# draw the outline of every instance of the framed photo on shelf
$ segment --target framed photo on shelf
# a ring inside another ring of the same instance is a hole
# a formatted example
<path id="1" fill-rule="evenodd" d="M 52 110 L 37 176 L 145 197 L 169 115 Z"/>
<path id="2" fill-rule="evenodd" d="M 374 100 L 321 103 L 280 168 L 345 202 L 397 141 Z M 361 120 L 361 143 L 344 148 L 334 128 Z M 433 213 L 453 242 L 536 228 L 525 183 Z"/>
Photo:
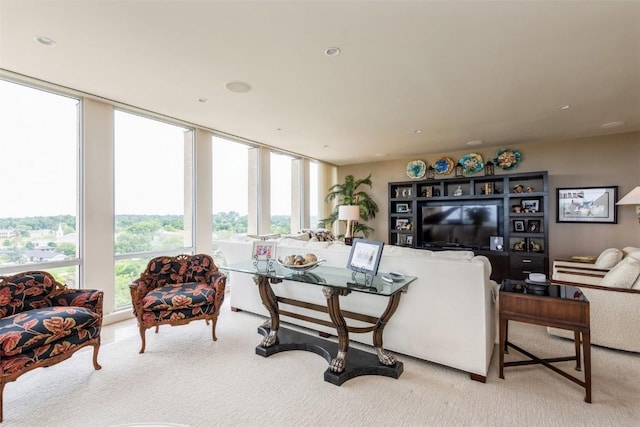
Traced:
<path id="1" fill-rule="evenodd" d="M 354 238 L 348 261 L 347 268 L 359 272 L 376 276 L 378 269 L 383 249 L 384 243 L 380 241 L 366 240 L 362 238 Z"/>
<path id="2" fill-rule="evenodd" d="M 527 223 L 527 232 L 532 233 L 537 233 L 541 232 L 541 221 L 536 219 L 537 220 L 528 220 Z"/>
<path id="3" fill-rule="evenodd" d="M 413 236 L 411 235 L 407 235 L 406 238 L 406 244 L 408 245 L 412 245 L 413 243 Z"/>
<path id="4" fill-rule="evenodd" d="M 400 245 L 406 245 L 407 241 L 407 235 L 403 234 L 399 234 L 397 240 L 397 244 Z"/>
<path id="5" fill-rule="evenodd" d="M 524 232 L 525 230 L 525 221 L 523 220 L 513 220 L 513 231 L 516 232 Z"/>
<path id="6" fill-rule="evenodd" d="M 556 222 L 561 223 L 604 223 L 617 224 L 617 206 L 616 206 L 618 186 L 611 186 L 607 187 L 587 187 L 565 188 L 557 188 L 557 213 Z"/>
<path id="7" fill-rule="evenodd" d="M 276 253 L 277 242 L 273 241 L 265 241 L 261 240 L 259 241 L 255 241 L 253 244 L 252 258 L 258 261 L 266 261 L 275 259 Z"/>
<path id="8" fill-rule="evenodd" d="M 522 212 L 529 213 L 535 213 L 540 212 L 540 200 L 538 199 L 522 199 L 520 204 L 522 209 Z"/>
<path id="9" fill-rule="evenodd" d="M 403 218 L 398 218 L 397 220 L 396 218 L 395 229 L 398 230 L 409 230 L 410 228 L 410 224 L 409 219 Z"/>
<path id="10" fill-rule="evenodd" d="M 396 213 L 406 213 L 410 212 L 409 205 L 408 203 L 399 203 L 397 204 L 396 205 Z"/>

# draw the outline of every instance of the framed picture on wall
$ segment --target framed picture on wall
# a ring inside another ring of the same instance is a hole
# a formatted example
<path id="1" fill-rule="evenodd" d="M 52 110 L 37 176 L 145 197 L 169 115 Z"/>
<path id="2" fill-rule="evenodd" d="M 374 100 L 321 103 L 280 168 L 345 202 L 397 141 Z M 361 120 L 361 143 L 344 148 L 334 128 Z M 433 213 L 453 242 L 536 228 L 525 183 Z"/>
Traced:
<path id="1" fill-rule="evenodd" d="M 557 188 L 557 210 L 556 222 L 561 223 L 602 223 L 617 224 L 617 206 L 616 206 L 618 186 L 610 186 L 608 187 L 587 187 L 565 188 Z"/>

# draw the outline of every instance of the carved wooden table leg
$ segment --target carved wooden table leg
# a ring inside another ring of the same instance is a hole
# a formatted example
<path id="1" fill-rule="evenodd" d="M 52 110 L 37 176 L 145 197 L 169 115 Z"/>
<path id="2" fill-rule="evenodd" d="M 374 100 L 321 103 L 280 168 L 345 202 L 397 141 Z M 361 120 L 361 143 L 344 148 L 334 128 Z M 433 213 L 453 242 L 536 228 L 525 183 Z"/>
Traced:
<path id="1" fill-rule="evenodd" d="M 383 330 L 387 323 L 398 307 L 401 295 L 400 291 L 389 298 L 388 304 L 383 314 L 379 318 L 373 331 L 373 343 L 377 353 L 379 361 L 384 365 L 391 366 L 396 363 L 396 358 L 390 353 L 383 348 Z"/>
<path id="2" fill-rule="evenodd" d="M 275 344 L 277 340 L 277 334 L 279 327 L 279 312 L 277 299 L 271 287 L 268 277 L 257 275 L 252 278 L 257 284 L 259 289 L 259 293 L 264 306 L 265 306 L 270 315 L 270 319 L 262 325 L 265 326 L 268 324 L 270 330 L 268 335 L 264 337 L 260 345 L 264 347 L 269 347 Z"/>
<path id="3" fill-rule="evenodd" d="M 339 349 L 336 357 L 331 362 L 329 366 L 330 371 L 338 373 L 344 371 L 349 342 L 348 333 L 346 322 L 340 310 L 339 297 L 341 295 L 348 295 L 351 290 L 329 287 L 323 287 L 323 294 L 327 300 L 328 312 L 330 317 L 336 328 L 338 336 Z"/>

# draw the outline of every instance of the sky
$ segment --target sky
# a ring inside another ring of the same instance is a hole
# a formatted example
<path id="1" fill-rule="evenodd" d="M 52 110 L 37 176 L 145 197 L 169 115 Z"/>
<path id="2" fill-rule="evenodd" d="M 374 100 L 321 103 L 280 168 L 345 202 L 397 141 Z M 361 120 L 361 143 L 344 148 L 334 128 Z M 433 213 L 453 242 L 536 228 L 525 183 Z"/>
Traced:
<path id="1" fill-rule="evenodd" d="M 76 187 L 78 124 L 77 118 L 78 100 L 0 80 L 0 163 L 2 167 L 0 178 L 0 217 L 76 215 Z M 148 120 L 132 114 L 115 111 L 115 196 L 116 214 L 182 214 L 184 181 L 182 164 L 184 160 L 184 128 L 154 120 Z M 247 147 L 214 137 L 214 212 L 233 210 L 247 215 Z M 291 185 L 282 185 L 291 181 L 290 168 L 286 167 L 291 158 L 272 155 L 272 179 L 279 183 L 272 193 L 272 214 L 290 214 Z M 159 189 L 163 197 L 157 197 Z"/>

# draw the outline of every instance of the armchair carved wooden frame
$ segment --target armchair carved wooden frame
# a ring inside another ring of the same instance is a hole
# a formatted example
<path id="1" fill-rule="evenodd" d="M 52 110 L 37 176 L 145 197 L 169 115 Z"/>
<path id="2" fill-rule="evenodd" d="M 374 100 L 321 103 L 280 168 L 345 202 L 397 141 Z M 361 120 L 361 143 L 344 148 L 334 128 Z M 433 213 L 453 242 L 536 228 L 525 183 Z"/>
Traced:
<path id="1" fill-rule="evenodd" d="M 183 325 L 195 320 L 205 320 L 207 324 L 212 321 L 212 340 L 217 341 L 215 330 L 218 316 L 224 299 L 226 276 L 218 270 L 211 256 L 204 254 L 188 255 L 184 254 L 176 256 L 160 256 L 152 259 L 140 277 L 129 285 L 134 313 L 137 319 L 142 342 L 140 353 L 144 353 L 146 345 L 145 331 L 154 326 L 157 334 L 160 325 L 167 324 L 173 326 Z"/>

